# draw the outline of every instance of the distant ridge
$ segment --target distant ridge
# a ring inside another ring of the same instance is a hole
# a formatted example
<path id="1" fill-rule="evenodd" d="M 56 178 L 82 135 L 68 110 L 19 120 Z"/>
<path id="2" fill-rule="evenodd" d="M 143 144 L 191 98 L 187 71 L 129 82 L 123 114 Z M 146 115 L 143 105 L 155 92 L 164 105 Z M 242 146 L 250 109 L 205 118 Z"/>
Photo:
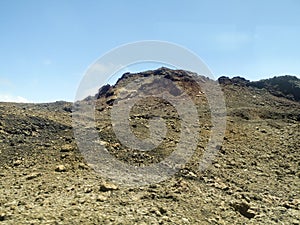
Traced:
<path id="1" fill-rule="evenodd" d="M 261 89 L 265 89 L 273 95 L 278 97 L 282 97 L 295 101 L 300 101 L 300 79 L 299 79 L 295 76 L 287 75 L 283 75 L 285 76 L 280 76 L 267 79 L 263 79 L 258 81 L 249 81 L 242 77 L 234 77 L 230 79 L 229 77 L 223 76 L 218 79 L 218 82 L 223 85 L 233 85 L 246 86 L 253 87 Z"/>
<path id="2" fill-rule="evenodd" d="M 250 85 L 251 86 L 259 88 L 264 88 L 266 89 L 272 94 L 279 97 L 284 97 L 291 100 L 300 101 L 300 79 L 299 79 L 295 76 L 286 75 L 284 76 L 280 76 L 268 79 L 261 80 L 259 81 L 251 82 Z"/>
<path id="3" fill-rule="evenodd" d="M 273 95 L 278 97 L 282 97 L 290 100 L 300 102 L 300 80 L 295 76 L 287 75 L 282 76 L 276 76 L 272 78 L 259 80 L 260 81 L 251 81 L 239 76 L 231 78 L 224 76 L 219 77 L 217 81 L 222 85 L 231 85 L 252 87 L 260 89 L 264 89 Z M 204 81 L 210 80 L 209 78 L 202 75 L 198 76 L 195 73 L 184 70 L 175 70 L 164 67 L 162 67 L 155 70 L 150 70 L 142 72 L 136 73 L 132 73 L 128 72 L 123 74 L 121 78 L 119 78 L 115 85 L 112 86 L 108 84 L 100 88 L 95 96 L 97 99 L 104 95 L 108 96 L 113 95 L 112 88 L 116 87 L 125 82 L 127 82 L 135 77 L 161 76 L 162 76 L 173 81 L 188 81 L 188 80 L 192 81 L 193 77 L 197 77 Z M 91 96 L 85 99 L 88 100 Z"/>

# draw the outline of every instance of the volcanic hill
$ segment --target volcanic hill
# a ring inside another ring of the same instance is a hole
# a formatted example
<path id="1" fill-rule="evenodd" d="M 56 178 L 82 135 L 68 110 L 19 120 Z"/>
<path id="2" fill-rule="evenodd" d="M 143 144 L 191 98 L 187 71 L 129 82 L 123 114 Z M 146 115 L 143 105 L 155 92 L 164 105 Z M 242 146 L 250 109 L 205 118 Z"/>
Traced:
<path id="1" fill-rule="evenodd" d="M 218 79 L 226 105 L 226 130 L 221 144 L 216 146 L 217 153 L 210 165 L 205 171 L 199 170 L 199 165 L 210 137 L 212 126 L 209 103 L 201 86 L 215 82 L 206 77 L 182 70 L 173 70 L 166 68 L 132 74 L 128 73 L 124 74 L 115 85 L 108 85 L 101 87 L 96 95 L 82 101 L 87 105 L 95 101 L 95 122 L 101 145 L 105 146 L 109 154 L 121 162 L 137 167 L 144 167 L 159 162 L 171 154 L 180 140 L 182 121 L 175 107 L 166 100 L 155 97 L 140 100 L 131 108 L 129 126 L 137 138 L 144 139 L 149 137 L 149 117 L 163 117 L 166 125 L 166 136 L 158 147 L 150 151 L 133 150 L 120 143 L 112 128 L 111 115 L 113 107 L 120 93 L 125 93 L 127 98 L 136 97 L 136 90 L 128 88 L 137 79 L 152 79 L 151 85 L 144 83 L 142 87 L 145 93 L 154 93 L 159 94 L 162 83 L 155 83 L 155 77 L 164 77 L 166 83 L 163 87 L 174 96 L 181 96 L 185 92 L 195 105 L 199 118 L 199 133 L 195 151 L 186 165 L 167 179 L 159 183 L 130 187 L 117 184 L 95 172 L 78 147 L 73 133 L 72 114 L 77 105 L 67 102 L 59 102 L 39 104 L 7 103 L 0 103 L 0 224 L 256 224 L 300 224 L 300 120 L 299 79 L 291 76 L 282 76 L 256 82 L 252 82 L 240 77 L 231 78 L 223 77 Z M 168 82 L 175 83 L 173 87 Z"/>

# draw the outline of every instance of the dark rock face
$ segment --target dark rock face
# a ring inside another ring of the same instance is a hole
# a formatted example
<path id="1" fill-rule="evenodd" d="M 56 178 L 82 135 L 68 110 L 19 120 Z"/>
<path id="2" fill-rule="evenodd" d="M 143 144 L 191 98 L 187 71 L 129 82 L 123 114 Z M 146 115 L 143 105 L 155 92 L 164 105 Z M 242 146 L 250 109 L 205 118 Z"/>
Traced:
<path id="1" fill-rule="evenodd" d="M 232 84 L 232 82 L 230 78 L 225 76 L 222 76 L 218 78 L 219 85 L 220 84 L 227 85 Z"/>
<path id="2" fill-rule="evenodd" d="M 245 78 L 237 76 L 238 77 L 235 77 L 231 79 L 233 84 L 243 86 L 247 86 L 245 85 L 249 84 L 250 81 L 245 79 Z"/>
<path id="3" fill-rule="evenodd" d="M 242 86 L 246 86 L 248 85 L 250 81 L 245 79 L 245 78 L 237 76 L 238 77 L 233 77 L 231 80 L 229 77 L 223 76 L 218 79 L 219 84 L 228 85 L 232 84 L 233 85 Z"/>
<path id="4" fill-rule="evenodd" d="M 284 97 L 291 100 L 300 101 L 300 81 L 297 77 L 293 76 L 285 75 L 287 76 L 281 76 L 268 79 L 260 80 L 261 81 L 252 82 L 249 84 L 250 86 L 262 89 L 263 88 L 267 90 L 272 94 L 279 97 Z"/>
<path id="5" fill-rule="evenodd" d="M 197 89 L 195 79 L 200 79 L 200 82 L 205 82 L 210 79 L 203 76 L 199 76 L 194 73 L 188 71 L 182 70 L 174 70 L 164 67 L 162 67 L 155 70 L 151 70 L 143 72 L 135 73 L 125 72 L 118 80 L 115 85 L 110 86 L 109 84 L 105 85 L 99 89 L 98 93 L 95 95 L 96 99 L 105 98 L 110 102 L 112 97 L 116 94 L 118 89 L 125 86 L 132 81 L 139 78 L 158 77 L 166 79 L 164 82 L 167 80 L 181 84 L 181 86 L 185 86 L 190 88 L 191 90 L 191 86 L 194 92 Z M 180 90 L 175 88 L 168 91 L 175 96 L 180 95 Z M 167 88 L 172 85 L 167 84 L 163 87 Z M 163 84 L 159 82 L 158 86 L 162 86 Z M 147 89 L 147 85 L 142 87 Z"/>
<path id="6" fill-rule="evenodd" d="M 97 100 L 100 96 L 105 95 L 106 95 L 110 89 L 112 87 L 108 84 L 103 86 L 99 89 L 97 96 L 96 94 L 96 96 Z"/>
<path id="7" fill-rule="evenodd" d="M 254 81 L 252 82 L 242 77 L 236 77 L 230 78 L 225 76 L 221 76 L 218 80 L 219 84 L 224 85 L 222 86 L 228 85 L 245 86 L 254 87 L 260 89 L 264 89 L 271 93 L 271 94 L 276 96 L 278 97 L 282 97 L 295 101 L 300 101 L 300 81 L 297 77 L 293 76 L 286 75 L 258 81 Z"/>

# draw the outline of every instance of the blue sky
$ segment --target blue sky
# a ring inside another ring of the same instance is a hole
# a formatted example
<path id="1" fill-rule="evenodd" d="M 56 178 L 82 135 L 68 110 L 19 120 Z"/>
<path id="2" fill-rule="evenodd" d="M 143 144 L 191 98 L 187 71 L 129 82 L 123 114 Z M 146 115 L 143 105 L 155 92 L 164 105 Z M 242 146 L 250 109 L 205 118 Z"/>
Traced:
<path id="1" fill-rule="evenodd" d="M 262 1 L 254 0 L 243 0 L 175 1 L 152 1 L 66 0 L 18 0 L 0 0 L 0 101 L 17 101 L 46 102 L 60 100 L 73 101 L 79 84 L 88 66 L 105 53 L 118 46 L 131 42 L 146 40 L 157 40 L 168 41 L 186 47 L 198 55 L 208 66 L 217 78 L 222 75 L 233 76 L 239 75 L 251 80 L 256 80 L 284 74 L 300 75 L 300 1 L 294 0 L 266 0 Z"/>

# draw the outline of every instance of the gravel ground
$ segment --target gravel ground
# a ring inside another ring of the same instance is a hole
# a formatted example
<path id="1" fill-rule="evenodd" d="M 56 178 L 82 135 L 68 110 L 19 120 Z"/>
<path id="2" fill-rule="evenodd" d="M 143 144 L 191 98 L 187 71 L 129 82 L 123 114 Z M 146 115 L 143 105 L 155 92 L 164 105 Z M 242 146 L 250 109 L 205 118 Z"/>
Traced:
<path id="1" fill-rule="evenodd" d="M 130 187 L 109 180 L 93 170 L 93 166 L 83 156 L 77 147 L 72 128 L 72 104 L 67 102 L 60 102 L 41 104 L 0 103 L 0 224 L 296 224 L 300 224 L 300 123 L 299 119 L 300 109 L 299 102 L 273 96 L 266 91 L 241 85 L 223 85 L 227 111 L 227 121 L 226 132 L 221 145 L 216 146 L 218 152 L 211 165 L 204 171 L 198 171 L 198 163 L 208 142 L 211 127 L 210 116 L 204 95 L 186 79 L 187 75 L 180 70 L 172 79 L 187 90 L 188 95 L 192 95 L 200 115 L 199 120 L 200 132 L 196 150 L 190 161 L 174 175 L 159 183 Z M 153 151 L 145 152 L 133 151 L 120 144 L 113 132 L 110 115 L 116 92 L 135 77 L 124 77 L 119 83 L 98 96 L 96 111 L 96 122 L 98 134 L 109 153 L 122 162 L 139 167 L 146 166 L 160 161 L 172 153 L 179 139 L 180 129 L 180 119 L 173 106 L 157 98 L 150 98 L 137 104 L 130 114 L 132 131 L 137 137 L 147 138 L 149 126 L 147 112 L 164 117 L 166 121 L 167 135 L 162 144 Z M 135 76 L 150 76 L 146 73 Z"/>

